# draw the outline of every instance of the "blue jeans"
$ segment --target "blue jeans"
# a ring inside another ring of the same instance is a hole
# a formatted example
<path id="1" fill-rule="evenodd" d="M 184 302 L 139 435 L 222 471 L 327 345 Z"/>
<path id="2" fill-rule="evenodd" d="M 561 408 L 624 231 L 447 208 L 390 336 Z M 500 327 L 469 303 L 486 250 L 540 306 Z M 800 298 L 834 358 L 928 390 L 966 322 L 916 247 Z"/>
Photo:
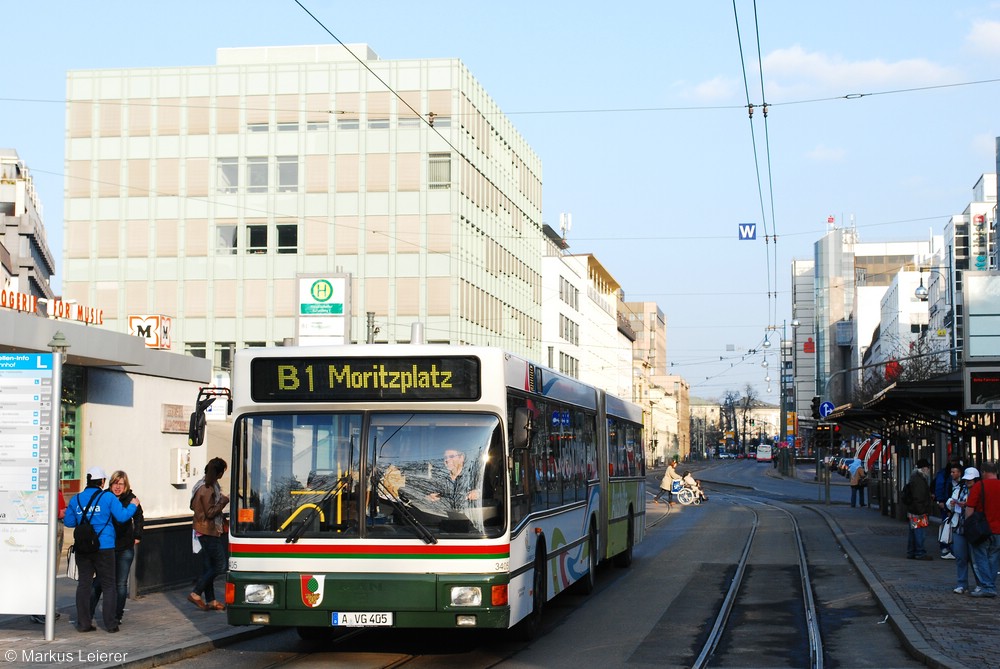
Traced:
<path id="1" fill-rule="evenodd" d="M 962 534 L 954 533 L 952 536 L 952 553 L 954 554 L 956 563 L 956 585 L 968 589 L 968 575 L 970 560 L 970 555 L 968 543 Z"/>
<path id="2" fill-rule="evenodd" d="M 993 534 L 990 538 L 977 545 L 971 546 L 972 559 L 975 575 L 983 591 L 996 594 L 996 583 L 997 572 L 1000 567 L 1000 536 Z"/>
<path id="3" fill-rule="evenodd" d="M 865 501 L 865 485 L 858 485 L 856 486 L 851 486 L 851 507 L 855 507 L 858 501 L 862 507 L 866 506 Z"/>
<path id="4" fill-rule="evenodd" d="M 128 596 L 128 583 L 131 567 L 135 555 L 134 547 L 115 551 L 116 564 L 115 581 L 117 597 L 116 604 L 116 619 L 120 621 L 123 617 L 125 602 Z M 94 578 L 90 603 L 91 616 L 93 617 L 103 590 L 99 580 Z"/>
<path id="5" fill-rule="evenodd" d="M 924 546 L 924 542 L 925 528 L 917 528 L 909 527 L 907 550 L 907 558 L 920 558 L 926 555 L 926 550 Z"/>
<path id="6" fill-rule="evenodd" d="M 216 601 L 214 586 L 214 580 L 217 576 L 226 572 L 227 568 L 227 557 L 222 538 L 208 535 L 201 535 L 199 538 L 202 548 L 200 552 L 203 558 L 203 572 L 196 582 L 193 590 L 195 594 L 202 595 L 205 602 L 210 603 Z"/>

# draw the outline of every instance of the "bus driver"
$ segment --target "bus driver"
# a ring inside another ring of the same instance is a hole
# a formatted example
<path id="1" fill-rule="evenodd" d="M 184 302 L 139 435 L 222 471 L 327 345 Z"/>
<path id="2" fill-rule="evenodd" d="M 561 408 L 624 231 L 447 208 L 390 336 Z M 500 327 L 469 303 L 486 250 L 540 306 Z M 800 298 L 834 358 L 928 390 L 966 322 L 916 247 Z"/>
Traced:
<path id="1" fill-rule="evenodd" d="M 439 488 L 431 493 L 426 497 L 432 501 L 444 501 L 450 509 L 460 510 L 467 507 L 468 503 L 479 499 L 480 491 L 474 484 L 472 474 L 465 470 L 465 453 L 457 450 L 448 448 L 444 453 L 444 462 L 448 475 L 443 481 L 434 481 L 434 487 Z"/>

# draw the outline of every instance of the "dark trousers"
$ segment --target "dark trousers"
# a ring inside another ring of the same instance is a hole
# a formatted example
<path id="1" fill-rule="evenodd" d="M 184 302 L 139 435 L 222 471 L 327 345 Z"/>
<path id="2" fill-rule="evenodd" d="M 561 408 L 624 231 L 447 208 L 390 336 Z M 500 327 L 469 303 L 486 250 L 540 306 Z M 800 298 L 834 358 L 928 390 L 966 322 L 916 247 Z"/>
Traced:
<path id="1" fill-rule="evenodd" d="M 201 553 L 203 560 L 203 572 L 196 582 L 193 591 L 196 594 L 202 595 L 206 603 L 216 601 L 214 586 L 214 580 L 217 576 L 226 572 L 227 567 L 225 546 L 221 537 L 202 535 L 198 537 L 202 547 Z"/>
<path id="2" fill-rule="evenodd" d="M 117 602 L 115 586 L 116 567 L 115 552 L 113 548 L 100 550 L 92 554 L 75 554 L 79 571 L 76 593 L 77 625 L 80 629 L 87 629 L 93 625 L 90 603 L 92 592 L 92 583 L 96 577 L 105 594 L 103 598 L 102 617 L 106 630 L 117 626 L 115 615 Z"/>
<path id="3" fill-rule="evenodd" d="M 115 570 L 116 576 L 115 580 L 117 600 L 115 612 L 116 623 L 122 619 L 125 605 L 128 595 L 128 583 L 135 552 L 134 548 L 115 551 Z M 97 604 L 102 595 L 103 589 L 99 579 L 94 579 L 90 604 L 91 617 L 95 613 Z"/>

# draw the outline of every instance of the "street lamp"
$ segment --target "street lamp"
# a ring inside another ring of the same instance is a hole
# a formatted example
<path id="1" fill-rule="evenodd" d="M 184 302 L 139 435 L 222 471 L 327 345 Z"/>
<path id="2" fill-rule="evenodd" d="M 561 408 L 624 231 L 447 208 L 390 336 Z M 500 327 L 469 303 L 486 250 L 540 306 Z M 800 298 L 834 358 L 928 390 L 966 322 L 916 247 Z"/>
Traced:
<path id="1" fill-rule="evenodd" d="M 945 283 L 945 287 L 938 294 L 943 293 L 946 312 L 942 323 L 949 333 L 949 343 L 952 349 L 957 347 L 956 331 L 952 313 L 952 302 L 950 292 L 949 276 L 946 272 L 934 267 L 929 267 L 920 271 L 920 283 L 914 291 L 914 296 L 918 301 L 927 302 L 930 296 L 929 288 L 924 283 L 922 274 L 926 272 L 930 274 L 937 273 Z M 949 357 L 949 370 L 954 370 L 957 366 L 957 358 L 953 352 Z M 929 312 L 929 317 L 936 313 L 936 303 Z"/>

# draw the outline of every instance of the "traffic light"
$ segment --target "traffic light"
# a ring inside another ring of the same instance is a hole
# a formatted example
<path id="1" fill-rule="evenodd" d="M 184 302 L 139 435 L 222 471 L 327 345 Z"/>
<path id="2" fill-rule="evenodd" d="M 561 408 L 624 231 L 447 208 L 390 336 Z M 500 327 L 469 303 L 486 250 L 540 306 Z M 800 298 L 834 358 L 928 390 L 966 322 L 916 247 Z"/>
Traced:
<path id="1" fill-rule="evenodd" d="M 820 403 L 821 398 L 817 395 L 812 398 L 811 406 L 813 419 L 818 420 L 820 419 Z"/>

